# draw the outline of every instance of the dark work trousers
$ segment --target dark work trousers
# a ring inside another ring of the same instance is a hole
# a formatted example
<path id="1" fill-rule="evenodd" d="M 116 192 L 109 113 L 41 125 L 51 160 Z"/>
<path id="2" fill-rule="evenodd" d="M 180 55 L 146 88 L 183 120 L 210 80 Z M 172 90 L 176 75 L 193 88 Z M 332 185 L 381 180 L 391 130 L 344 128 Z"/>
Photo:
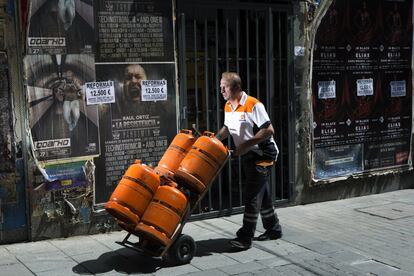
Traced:
<path id="1" fill-rule="evenodd" d="M 257 166 L 256 162 L 260 160 L 260 156 L 253 152 L 249 152 L 242 156 L 242 164 L 245 175 L 245 208 L 243 220 L 243 226 L 237 232 L 237 237 L 248 238 L 253 238 L 256 229 L 257 221 L 259 214 L 260 213 L 265 230 L 270 231 L 281 232 L 282 230 L 276 213 L 273 207 L 273 203 L 271 197 L 269 184 L 270 180 L 271 166 L 267 167 Z"/>

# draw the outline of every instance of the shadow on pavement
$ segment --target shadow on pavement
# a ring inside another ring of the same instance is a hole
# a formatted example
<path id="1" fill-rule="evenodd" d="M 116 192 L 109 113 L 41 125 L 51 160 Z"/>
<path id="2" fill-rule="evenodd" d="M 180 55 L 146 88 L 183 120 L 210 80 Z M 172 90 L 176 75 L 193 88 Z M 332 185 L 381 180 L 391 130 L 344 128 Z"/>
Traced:
<path id="1" fill-rule="evenodd" d="M 231 246 L 229 243 L 230 239 L 220 238 L 218 239 L 211 239 L 207 240 L 199 241 L 196 242 L 197 248 L 195 255 L 195 256 L 200 257 L 205 256 L 212 255 L 212 253 L 225 253 L 238 252 L 241 250 Z"/>
<path id="2" fill-rule="evenodd" d="M 115 271 L 121 273 L 131 274 L 136 273 L 153 273 L 164 267 L 170 267 L 171 265 L 160 258 L 152 257 L 136 251 L 126 248 L 122 248 L 117 250 L 105 253 L 100 256 L 96 259 L 87 260 L 80 263 L 72 268 L 72 271 L 77 274 L 86 275 L 92 275 L 110 272 L 111 271 Z M 236 252 L 240 250 L 234 248 L 228 243 L 229 239 L 219 238 L 221 239 L 211 239 L 196 242 L 196 251 L 195 256 L 199 257 L 211 255 L 213 253 L 227 253 Z"/>
<path id="3" fill-rule="evenodd" d="M 114 270 L 115 271 L 128 274 L 135 273 L 152 273 L 163 267 L 167 267 L 169 265 L 161 260 L 161 258 L 156 258 L 125 248 L 124 248 L 102 254 L 102 255 L 95 259 L 84 261 L 73 267 L 72 270 L 75 273 L 85 275 L 92 275 L 109 272 Z"/>

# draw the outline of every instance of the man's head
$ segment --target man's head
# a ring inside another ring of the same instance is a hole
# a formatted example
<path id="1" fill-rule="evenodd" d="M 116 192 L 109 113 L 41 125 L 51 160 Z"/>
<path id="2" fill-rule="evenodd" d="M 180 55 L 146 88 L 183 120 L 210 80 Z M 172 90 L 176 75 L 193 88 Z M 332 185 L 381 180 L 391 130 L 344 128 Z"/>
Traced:
<path id="1" fill-rule="evenodd" d="M 66 73 L 66 78 L 70 80 L 73 80 L 74 79 L 74 75 L 73 71 L 69 70 L 67 70 Z"/>
<path id="2" fill-rule="evenodd" d="M 124 95 L 127 99 L 131 99 L 134 101 L 140 101 L 141 99 L 141 82 L 142 80 L 146 80 L 147 78 L 145 71 L 142 66 L 135 64 L 134 65 L 130 65 L 125 68 L 124 85 Z"/>
<path id="3" fill-rule="evenodd" d="M 222 77 L 220 83 L 220 91 L 222 95 L 225 100 L 230 100 L 236 98 L 241 92 L 241 79 L 238 73 L 232 72 L 224 72 L 223 74 L 222 72 Z"/>

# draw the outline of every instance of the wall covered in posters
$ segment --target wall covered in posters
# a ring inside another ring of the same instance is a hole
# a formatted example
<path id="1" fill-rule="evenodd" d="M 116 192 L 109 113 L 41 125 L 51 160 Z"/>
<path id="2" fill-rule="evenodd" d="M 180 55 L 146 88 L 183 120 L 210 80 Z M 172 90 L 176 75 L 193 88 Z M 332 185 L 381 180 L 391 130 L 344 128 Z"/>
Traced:
<path id="1" fill-rule="evenodd" d="M 96 77 L 99 82 L 114 81 L 115 102 L 100 105 L 99 110 L 101 141 L 101 155 L 96 160 L 96 168 L 100 173 L 96 175 L 95 194 L 95 200 L 97 204 L 106 202 L 125 171 L 136 159 L 140 159 L 144 163 L 155 165 L 159 160 L 177 131 L 176 114 L 176 95 L 172 5 L 172 1 L 97 1 L 95 5 L 95 20 L 97 42 L 96 61 Z"/>
<path id="2" fill-rule="evenodd" d="M 176 93 L 176 65 L 174 55 L 173 1 L 153 0 L 149 1 L 81 0 L 33 0 L 29 2 L 26 37 L 26 54 L 24 58 L 24 72 L 32 152 L 37 165 L 34 182 L 32 223 L 35 230 L 32 235 L 36 238 L 47 236 L 61 236 L 65 233 L 54 233 L 49 226 L 57 223 L 70 224 L 89 224 L 92 205 L 106 202 L 125 171 L 137 158 L 148 164 L 156 164 L 177 132 Z"/>
<path id="3" fill-rule="evenodd" d="M 412 96 L 412 75 L 411 71 L 412 53 L 412 1 L 388 0 L 353 0 L 351 1 L 333 1 L 317 31 L 313 56 L 312 88 L 314 149 L 314 169 L 313 176 L 315 180 L 327 179 L 354 174 L 397 168 L 411 168 Z"/>

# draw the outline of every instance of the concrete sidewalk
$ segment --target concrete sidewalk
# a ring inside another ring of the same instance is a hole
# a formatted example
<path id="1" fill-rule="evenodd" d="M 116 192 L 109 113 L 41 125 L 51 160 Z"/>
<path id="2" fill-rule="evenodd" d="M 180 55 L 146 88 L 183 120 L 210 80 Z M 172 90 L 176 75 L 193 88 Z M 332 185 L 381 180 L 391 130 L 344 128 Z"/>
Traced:
<path id="1" fill-rule="evenodd" d="M 182 231 L 196 239 L 197 249 L 196 254 L 190 264 L 172 267 L 168 266 L 159 259 L 152 258 L 119 245 L 114 241 L 121 241 L 126 235 L 126 231 L 88 236 L 82 236 L 36 242 L 5 245 L 0 246 L 0 275 L 75 275 L 79 274 L 94 275 L 145 274 L 154 275 L 178 275 L 182 274 L 199 275 L 385 275 L 414 275 L 414 190 L 410 189 L 356 198 L 278 209 L 278 213 L 284 230 L 283 238 L 276 241 L 254 242 L 253 247 L 246 251 L 234 251 L 228 244 L 228 239 L 233 238 L 235 232 L 240 226 L 242 215 L 187 223 Z M 263 231 L 259 223 L 257 231 Z"/>

